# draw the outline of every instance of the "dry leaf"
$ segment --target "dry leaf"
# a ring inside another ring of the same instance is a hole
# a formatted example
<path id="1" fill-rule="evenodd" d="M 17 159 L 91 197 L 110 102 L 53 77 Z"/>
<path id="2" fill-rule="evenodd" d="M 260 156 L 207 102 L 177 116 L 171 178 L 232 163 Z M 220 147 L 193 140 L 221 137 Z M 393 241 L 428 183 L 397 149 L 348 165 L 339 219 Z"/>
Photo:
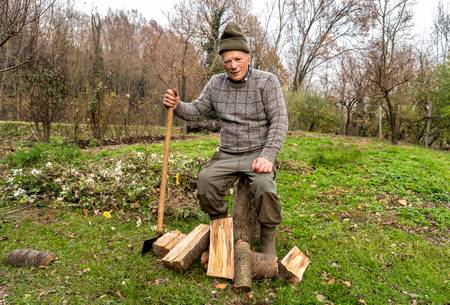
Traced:
<path id="1" fill-rule="evenodd" d="M 408 202 L 406 200 L 402 199 L 398 200 L 398 203 L 403 206 L 407 206 Z"/>
<path id="2" fill-rule="evenodd" d="M 316 298 L 318 302 L 322 303 L 326 303 L 328 301 L 326 297 L 327 296 L 321 295 L 323 294 L 316 293 Z"/>
<path id="3" fill-rule="evenodd" d="M 352 285 L 350 281 L 342 281 L 344 285 L 348 286 L 346 287 L 351 287 L 351 285 Z"/>
<path id="4" fill-rule="evenodd" d="M 138 215 L 136 223 L 136 227 L 140 227 L 142 225 L 142 221 L 140 217 Z"/>
<path id="5" fill-rule="evenodd" d="M 223 289 L 222 290 L 227 288 L 227 284 L 221 283 L 217 283 L 216 285 L 215 283 L 215 288 L 219 289 Z"/>

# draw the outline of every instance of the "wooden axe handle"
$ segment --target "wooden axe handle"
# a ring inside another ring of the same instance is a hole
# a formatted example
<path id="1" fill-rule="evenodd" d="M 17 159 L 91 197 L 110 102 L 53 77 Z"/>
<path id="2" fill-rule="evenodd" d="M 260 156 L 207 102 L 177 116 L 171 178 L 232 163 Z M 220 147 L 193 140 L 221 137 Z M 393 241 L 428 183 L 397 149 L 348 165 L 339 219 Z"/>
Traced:
<path id="1" fill-rule="evenodd" d="M 167 181 L 168 164 L 169 154 L 169 147 L 171 136 L 171 132 L 173 120 L 173 112 L 174 110 L 172 106 L 171 108 L 168 108 L 167 114 L 166 127 L 166 131 L 164 145 L 163 161 L 162 170 L 162 178 L 160 188 L 160 196 L 158 208 L 157 229 L 157 234 L 162 234 L 163 230 L 164 210 L 165 196 Z"/>

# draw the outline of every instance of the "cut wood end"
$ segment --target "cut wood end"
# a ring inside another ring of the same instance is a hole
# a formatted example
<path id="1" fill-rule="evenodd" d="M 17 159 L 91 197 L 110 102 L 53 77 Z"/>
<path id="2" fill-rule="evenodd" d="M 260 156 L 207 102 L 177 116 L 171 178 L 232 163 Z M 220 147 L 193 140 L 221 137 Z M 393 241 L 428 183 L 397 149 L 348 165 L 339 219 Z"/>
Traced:
<path id="1" fill-rule="evenodd" d="M 154 242 L 153 245 L 153 249 L 156 255 L 162 257 L 164 256 L 174 247 L 185 237 L 185 234 L 184 234 L 177 230 L 176 230 L 165 233 L 162 237 L 161 237 Z"/>
<path id="2" fill-rule="evenodd" d="M 279 266 L 280 276 L 285 280 L 293 283 L 297 283 L 301 281 L 304 273 L 310 262 L 310 259 L 295 246 L 294 246 L 288 254 L 284 257 L 282 261 L 279 262 Z"/>

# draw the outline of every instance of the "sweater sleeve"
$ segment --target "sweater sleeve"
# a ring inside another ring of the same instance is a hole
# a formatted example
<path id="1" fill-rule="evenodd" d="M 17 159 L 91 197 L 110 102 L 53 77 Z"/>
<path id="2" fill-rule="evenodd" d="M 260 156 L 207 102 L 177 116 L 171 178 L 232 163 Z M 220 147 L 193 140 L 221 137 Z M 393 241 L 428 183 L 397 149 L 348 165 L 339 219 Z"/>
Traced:
<path id="1" fill-rule="evenodd" d="M 280 84 L 276 76 L 272 74 L 267 83 L 263 91 L 264 95 L 263 98 L 265 110 L 269 123 L 268 135 L 261 153 L 260 156 L 274 163 L 278 154 L 284 141 L 288 127 L 288 119 L 285 101 L 283 95 Z"/>
<path id="2" fill-rule="evenodd" d="M 181 101 L 178 106 L 175 110 L 175 115 L 182 119 L 187 121 L 191 121 L 200 120 L 204 118 L 203 116 L 212 111 L 211 92 L 212 82 L 212 78 L 203 89 L 199 97 L 194 101 L 189 103 Z"/>

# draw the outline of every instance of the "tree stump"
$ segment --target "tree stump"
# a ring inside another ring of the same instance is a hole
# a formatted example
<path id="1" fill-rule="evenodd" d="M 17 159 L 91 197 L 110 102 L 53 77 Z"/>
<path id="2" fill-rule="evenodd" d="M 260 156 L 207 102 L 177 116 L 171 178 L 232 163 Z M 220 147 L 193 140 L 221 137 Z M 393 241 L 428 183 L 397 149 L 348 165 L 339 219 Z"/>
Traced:
<path id="1" fill-rule="evenodd" d="M 236 193 L 234 201 L 232 213 L 234 230 L 234 238 L 235 242 L 239 240 L 245 241 L 249 243 L 255 240 L 259 240 L 260 229 L 260 225 L 257 221 L 256 209 L 252 203 L 253 199 L 250 190 L 249 181 L 246 177 L 241 177 L 237 183 L 236 189 Z"/>
<path id="2" fill-rule="evenodd" d="M 234 285 L 236 289 L 248 292 L 251 290 L 252 279 L 251 256 L 250 244 L 256 236 L 259 240 L 259 224 L 256 218 L 256 211 L 252 201 L 253 199 L 250 191 L 249 180 L 242 176 L 237 182 L 236 193 L 234 201 L 232 214 L 235 245 L 235 262 Z"/>

